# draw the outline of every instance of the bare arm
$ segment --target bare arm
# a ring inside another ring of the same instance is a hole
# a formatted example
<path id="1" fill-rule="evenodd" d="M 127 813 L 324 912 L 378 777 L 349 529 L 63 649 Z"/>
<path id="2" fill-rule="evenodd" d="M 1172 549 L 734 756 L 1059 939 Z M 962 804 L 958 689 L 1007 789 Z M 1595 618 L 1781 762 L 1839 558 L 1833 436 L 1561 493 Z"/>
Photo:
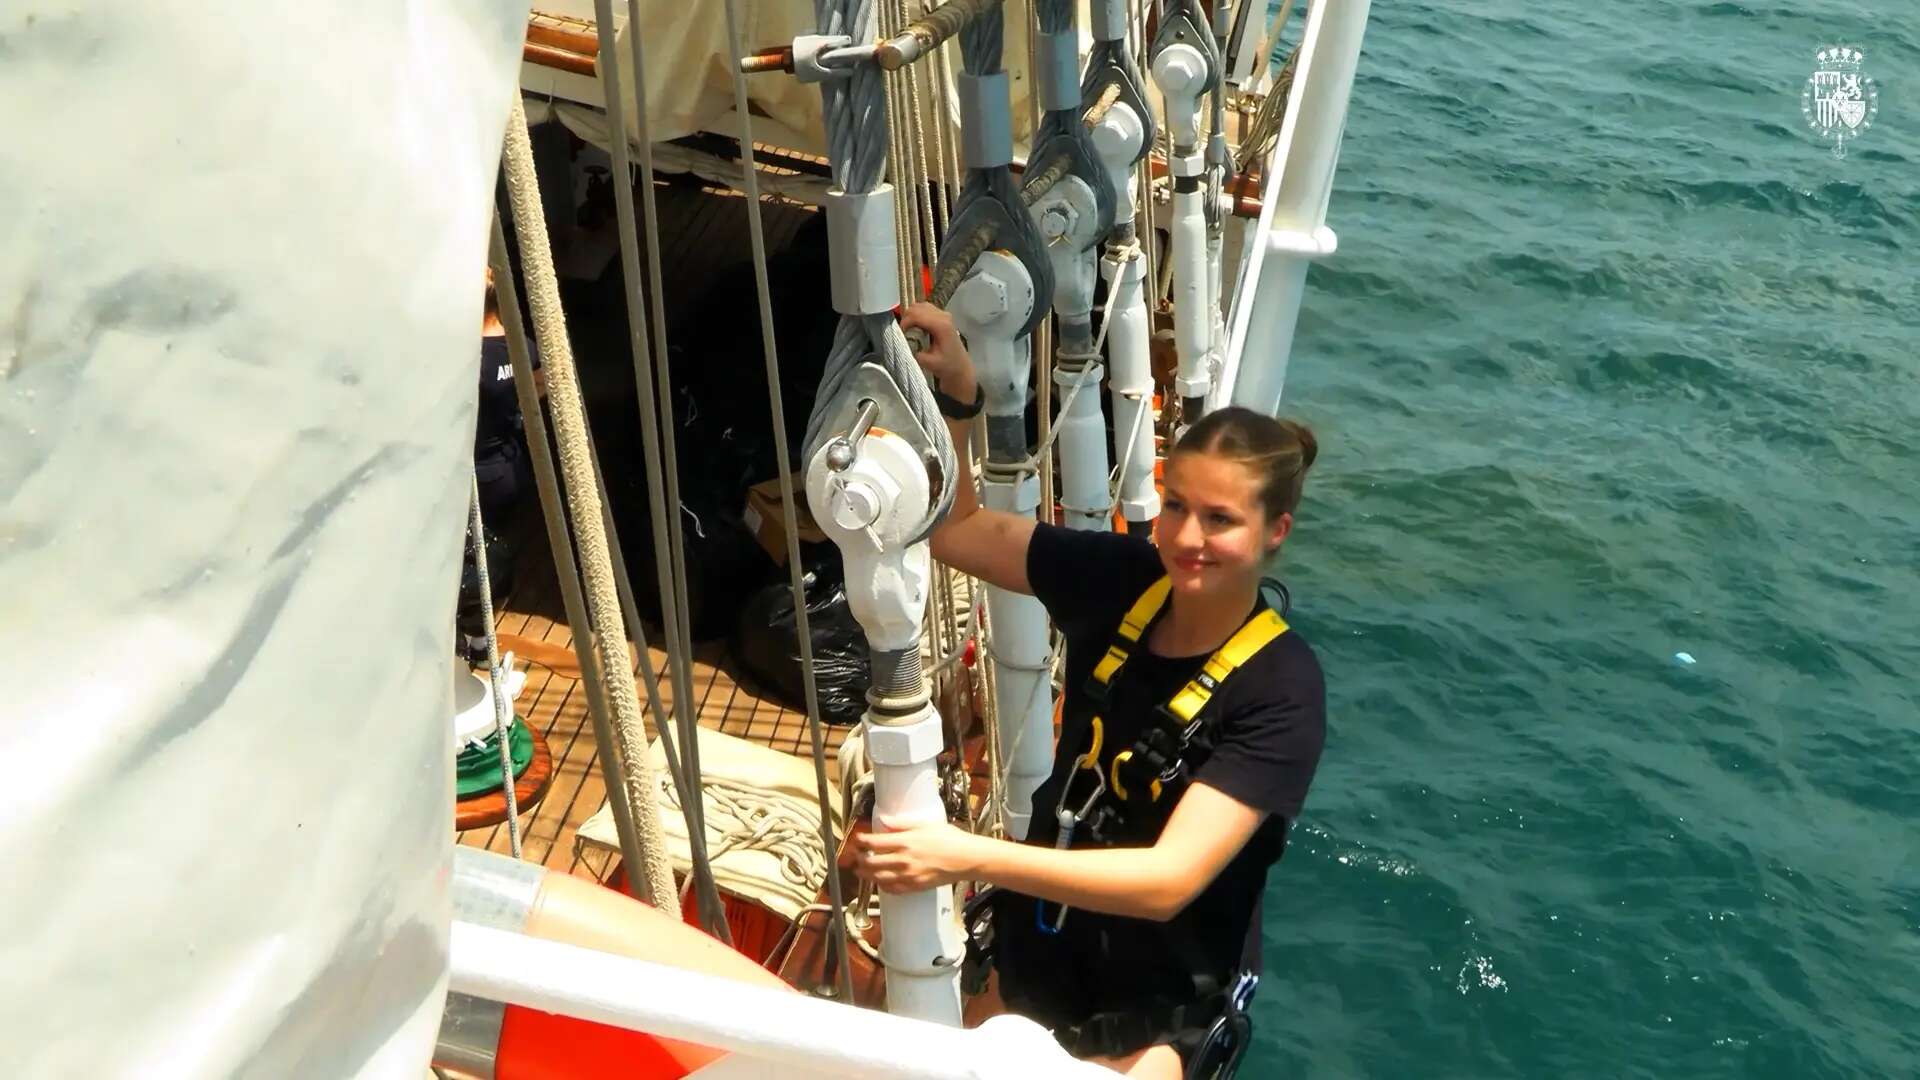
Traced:
<path id="1" fill-rule="evenodd" d="M 1174 917 L 1211 883 L 1253 835 L 1267 816 L 1216 789 L 1197 782 L 1184 794 L 1156 843 L 1150 847 L 1060 850 L 977 836 L 946 823 L 893 832 L 873 832 L 856 837 L 859 871 L 886 892 L 910 892 L 963 880 L 983 880 L 1071 907 L 1160 921 Z"/>
<path id="2" fill-rule="evenodd" d="M 954 502 L 946 518 L 931 536 L 932 555 L 941 562 L 996 586 L 1023 593 L 1033 592 L 1026 574 L 1027 549 L 1037 522 L 1031 517 L 983 508 L 979 504 L 967 449 L 971 421 L 946 420 L 955 444 L 958 469 Z M 919 303 L 908 308 L 901 317 L 902 327 L 918 327 L 929 333 L 930 348 L 916 357 L 943 393 L 962 402 L 972 402 L 979 392 L 971 361 L 949 315 L 931 304 Z"/>

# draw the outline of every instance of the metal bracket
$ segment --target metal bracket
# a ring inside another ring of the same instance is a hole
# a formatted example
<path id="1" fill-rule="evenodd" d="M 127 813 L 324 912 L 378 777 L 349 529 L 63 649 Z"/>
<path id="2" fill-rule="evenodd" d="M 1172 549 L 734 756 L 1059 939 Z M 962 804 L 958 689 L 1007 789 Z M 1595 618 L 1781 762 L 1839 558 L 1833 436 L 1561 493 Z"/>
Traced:
<path id="1" fill-rule="evenodd" d="M 1042 142 L 1030 159 L 1028 173 L 1037 177 L 1051 172 L 1056 158 L 1066 158 L 1066 174 L 1080 179 L 1093 192 L 1096 226 L 1095 239 L 1104 237 L 1112 230 L 1116 214 L 1116 194 L 1108 180 L 1107 171 L 1094 152 L 1082 126 L 1079 131 L 1054 135 Z M 1046 192 L 1031 192 L 1031 186 L 1022 193 L 1032 206 L 1045 198 Z"/>
<path id="2" fill-rule="evenodd" d="M 1153 110 L 1149 106 L 1139 71 L 1118 63 L 1108 63 L 1097 67 L 1090 65 L 1083 84 L 1082 99 L 1084 109 L 1092 109 L 1112 85 L 1118 87 L 1116 103 L 1129 106 L 1142 125 L 1143 132 L 1141 146 L 1135 158 L 1135 163 L 1146 157 L 1155 143 L 1157 135 Z"/>
<path id="3" fill-rule="evenodd" d="M 1197 18 L 1191 3 L 1181 2 L 1173 12 L 1163 16 L 1158 32 L 1149 49 L 1150 56 L 1173 44 L 1187 44 L 1198 50 L 1207 61 L 1208 74 L 1200 90 L 1201 96 L 1218 88 L 1222 63 L 1217 42 L 1210 27 L 1203 19 Z"/>
<path id="4" fill-rule="evenodd" d="M 1033 224 L 1023 200 L 1013 207 L 1006 206 L 990 189 L 975 189 L 970 186 L 967 192 L 978 192 L 971 198 L 963 197 L 954 212 L 935 272 L 934 303 L 945 306 L 978 259 L 988 248 L 1001 247 L 1018 260 L 1031 278 L 1036 297 L 1051 298 L 1053 290 L 1053 269 L 1037 227 Z M 1051 313 L 1048 302 L 1036 300 L 1020 334 L 1031 334 Z M 976 238 L 972 245 L 955 242 L 960 237 Z"/>
<path id="5" fill-rule="evenodd" d="M 793 75 L 804 84 L 849 77 L 856 65 L 873 60 L 877 46 L 872 44 L 854 45 L 848 35 L 797 35 L 790 45 L 762 49 L 739 60 L 739 70 L 746 74 L 781 72 Z"/>

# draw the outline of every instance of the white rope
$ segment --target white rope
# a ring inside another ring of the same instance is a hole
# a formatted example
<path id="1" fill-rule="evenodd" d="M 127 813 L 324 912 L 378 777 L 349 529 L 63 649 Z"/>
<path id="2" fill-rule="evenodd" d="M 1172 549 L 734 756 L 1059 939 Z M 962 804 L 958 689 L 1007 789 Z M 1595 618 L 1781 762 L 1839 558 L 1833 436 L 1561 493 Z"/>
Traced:
<path id="1" fill-rule="evenodd" d="M 995 467 L 1013 471 L 1017 475 L 1037 472 L 1043 460 L 1062 429 L 1056 425 L 1050 427 L 1040 445 L 1023 461 Z M 1091 383 L 1097 385 L 1098 380 L 1091 378 L 1095 371 L 1091 366 L 1080 371 L 1062 400 L 1058 411 L 1062 416 L 1067 413 L 1083 387 Z M 1101 355 L 1111 321 L 1112 310 L 1119 290 L 1110 288 L 1102 308 L 1101 327 L 1093 346 L 1092 355 Z"/>
<path id="2" fill-rule="evenodd" d="M 767 266 L 766 248 L 746 82 L 736 65 L 733 77 L 736 110 L 741 122 L 742 181 L 746 199 L 765 366 L 788 557 L 789 584 L 793 599 L 819 817 L 812 839 L 818 841 L 823 860 L 837 858 L 838 840 L 833 823 L 809 617 L 803 578 L 796 502 Z M 727 0 L 724 6 L 729 54 L 742 54 L 735 0 Z M 850 965 L 838 962 L 834 996 L 848 1003 L 853 1002 Z M 843 896 L 838 874 L 827 876 L 827 890 L 836 910 L 834 924 L 845 937 L 844 921 L 839 914 Z"/>
<path id="3" fill-rule="evenodd" d="M 677 917 L 680 911 L 656 803 L 650 796 L 654 783 L 641 711 L 628 658 L 606 535 L 601 527 L 602 509 L 593 475 L 594 465 L 585 433 L 584 404 L 566 328 L 521 98 L 515 93 L 505 135 L 504 166 L 514 222 L 519 231 L 523 270 L 542 358 L 567 501 L 576 530 L 590 616 L 600 656 L 599 668 L 607 685 L 616 742 L 625 767 L 622 775 L 641 850 L 641 874 L 646 878 L 649 903 Z"/>
<path id="4" fill-rule="evenodd" d="M 605 683 L 599 672 L 597 650 L 560 483 L 534 375 L 519 299 L 504 237 L 501 216 L 496 209 L 490 230 L 489 263 L 495 276 L 509 357 L 514 371 L 515 390 L 524 419 L 534 479 L 557 576 L 567 625 L 587 629 L 571 635 L 571 647 L 579 662 L 589 721 L 598 746 L 614 747 L 616 742 Z M 595 754 L 607 794 L 623 859 L 635 866 L 642 864 L 640 833 L 633 820 L 616 753 Z M 648 883 L 630 874 L 627 887 L 633 896 L 641 896 Z M 619 578 L 619 565 L 616 559 L 616 582 Z M 617 551 L 617 539 L 609 548 Z"/>
<path id="5" fill-rule="evenodd" d="M 704 778 L 700 792 L 707 805 L 703 817 L 710 858 L 716 860 L 731 851 L 752 850 L 775 856 L 783 879 L 808 893 L 816 893 L 825 882 L 829 861 L 821 848 L 819 823 L 812 817 L 820 808 L 807 800 L 766 790 L 725 776 Z M 661 783 L 657 788 L 671 806 L 680 807 L 680 798 L 672 785 Z"/>
<path id="6" fill-rule="evenodd" d="M 1007 811 L 1007 778 L 1025 733 L 1025 724 L 1021 725 L 1009 743 L 1002 744 L 997 715 L 989 721 L 987 743 L 990 783 L 987 804 L 981 816 L 972 823 L 975 832 L 986 830 L 990 835 L 1004 836 Z M 990 633 L 981 647 L 991 662 L 982 666 L 986 672 L 986 693 L 997 700 L 998 669 L 1004 667 L 1011 670 L 1046 674 L 1046 678 L 1036 679 L 1022 715 L 1030 711 L 1036 703 L 1043 687 L 1051 691 L 1065 645 L 1064 637 L 1056 629 L 1050 633 L 1049 656 L 1043 665 L 1026 665 L 1002 660 L 993 651 Z M 990 628 L 991 619 L 986 594 L 978 594 L 975 623 L 985 621 Z"/>

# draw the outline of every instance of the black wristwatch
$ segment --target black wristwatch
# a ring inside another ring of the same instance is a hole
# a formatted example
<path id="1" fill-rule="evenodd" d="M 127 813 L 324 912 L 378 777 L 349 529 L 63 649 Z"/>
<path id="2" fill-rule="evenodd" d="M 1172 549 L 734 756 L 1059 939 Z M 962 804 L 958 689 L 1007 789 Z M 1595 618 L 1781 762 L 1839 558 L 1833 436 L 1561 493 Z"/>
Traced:
<path id="1" fill-rule="evenodd" d="M 943 416 L 956 420 L 969 420 L 979 415 L 984 407 L 984 389 L 976 381 L 976 397 L 971 403 L 963 403 L 941 391 L 936 381 L 928 385 Z"/>

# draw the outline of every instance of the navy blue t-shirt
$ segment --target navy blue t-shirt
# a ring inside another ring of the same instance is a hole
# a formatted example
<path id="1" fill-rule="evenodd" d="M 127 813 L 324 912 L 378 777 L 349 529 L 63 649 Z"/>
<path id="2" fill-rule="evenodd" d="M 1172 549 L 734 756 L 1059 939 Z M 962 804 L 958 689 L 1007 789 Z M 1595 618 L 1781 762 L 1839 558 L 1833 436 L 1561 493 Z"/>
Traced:
<path id="1" fill-rule="evenodd" d="M 1218 688 L 1207 708 L 1216 737 L 1210 755 L 1190 754 L 1193 778 L 1268 816 L 1239 853 L 1174 921 L 1199 944 L 1214 972 L 1224 978 L 1243 966 L 1258 968 L 1258 932 L 1251 932 L 1269 869 L 1284 852 L 1289 824 L 1300 814 L 1325 741 L 1325 694 L 1322 673 L 1313 652 L 1297 630 L 1289 630 L 1243 664 Z M 1089 710 L 1077 707 L 1094 665 L 1112 642 L 1122 617 L 1141 593 L 1165 574 L 1154 545 L 1144 538 L 1117 533 L 1068 530 L 1041 523 L 1032 537 L 1027 560 L 1029 583 L 1066 639 L 1066 709 L 1052 774 L 1035 794 L 1030 843 L 1053 845 L 1057 828 L 1053 815 L 1060 788 L 1090 741 Z M 1108 747 L 1130 745 L 1157 707 L 1168 702 L 1211 656 L 1159 657 L 1147 645 L 1149 634 L 1135 647 L 1110 691 L 1101 721 Z M 1089 966 L 1086 1008 L 1092 1011 L 1119 1008 L 1148 989 L 1177 995 L 1178 972 L 1139 970 L 1140 980 L 1098 974 Z M 1168 926 L 1079 910 L 1070 917 L 1101 927 L 1098 935 L 1064 934 L 1081 942 L 1130 939 L 1138 944 L 1169 940 Z M 1076 966 L 1095 963 L 1092 956 L 1057 959 Z"/>

